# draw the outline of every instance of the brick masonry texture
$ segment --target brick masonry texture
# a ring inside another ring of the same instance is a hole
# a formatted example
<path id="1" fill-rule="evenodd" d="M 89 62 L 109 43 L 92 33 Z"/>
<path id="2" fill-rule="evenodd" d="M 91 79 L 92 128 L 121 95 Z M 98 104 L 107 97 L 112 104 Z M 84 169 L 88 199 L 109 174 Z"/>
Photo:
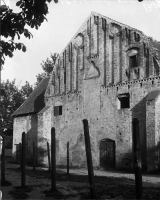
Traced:
<path id="1" fill-rule="evenodd" d="M 160 43 L 154 41 L 153 39 L 146 36 L 140 31 L 120 23 L 96 13 L 91 14 L 62 52 L 58 57 L 47 88 L 45 94 L 45 104 L 49 109 L 37 115 L 37 146 L 42 152 L 39 161 L 47 165 L 46 142 L 50 142 L 50 128 L 55 126 L 56 132 L 57 165 L 66 165 L 67 143 L 69 140 L 70 150 L 70 166 L 86 167 L 86 159 L 84 138 L 83 125 L 82 120 L 87 119 L 89 123 L 89 127 L 93 162 L 94 167 L 99 167 L 101 163 L 101 144 L 102 140 L 107 139 L 115 143 L 114 151 L 115 153 L 115 167 L 128 169 L 133 168 L 133 145 L 132 122 L 133 118 L 138 118 L 139 122 L 139 132 L 140 138 L 143 170 L 151 170 L 160 169 L 160 124 L 159 120 L 160 110 L 159 92 L 153 100 L 146 100 L 147 95 L 154 90 L 159 90 L 160 86 L 159 70 L 160 64 Z M 62 115 L 54 116 L 54 110 L 56 106 L 62 106 Z M 126 106 L 126 102 L 121 102 L 124 100 L 123 95 L 129 102 L 129 107 Z M 18 129 L 19 120 L 15 124 L 16 129 Z M 108 149 L 108 156 L 114 156 Z M 136 65 L 133 60 L 136 56 Z M 155 48 L 155 42 L 159 48 Z M 134 66 L 130 63 L 134 62 Z"/>

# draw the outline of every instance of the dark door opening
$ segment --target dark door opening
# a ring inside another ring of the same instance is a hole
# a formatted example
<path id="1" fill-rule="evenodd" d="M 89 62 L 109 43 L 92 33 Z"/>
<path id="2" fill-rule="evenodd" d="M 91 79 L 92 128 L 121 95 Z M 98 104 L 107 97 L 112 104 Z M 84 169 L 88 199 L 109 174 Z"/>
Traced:
<path id="1" fill-rule="evenodd" d="M 101 139 L 100 146 L 100 167 L 104 169 L 115 169 L 115 141 L 110 139 L 103 139 L 102 141 Z"/>

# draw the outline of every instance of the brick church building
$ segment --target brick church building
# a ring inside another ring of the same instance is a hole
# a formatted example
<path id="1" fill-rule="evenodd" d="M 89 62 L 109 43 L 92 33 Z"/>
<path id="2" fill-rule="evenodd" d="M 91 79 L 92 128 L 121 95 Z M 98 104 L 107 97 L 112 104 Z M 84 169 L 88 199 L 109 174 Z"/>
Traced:
<path id="1" fill-rule="evenodd" d="M 77 32 L 57 58 L 52 74 L 49 79 L 44 79 L 30 96 L 14 114 L 13 155 L 16 157 L 17 147 L 21 139 L 21 133 L 25 130 L 27 137 L 27 145 L 31 145 L 34 140 L 37 145 L 37 162 L 47 164 L 47 144 L 51 139 L 51 127 L 55 127 L 56 131 L 56 139 L 57 165 L 66 165 L 67 145 L 69 141 L 70 149 L 70 166 L 86 167 L 86 160 L 83 125 L 82 120 L 87 118 L 89 125 L 93 163 L 94 167 L 111 168 L 124 168 L 129 169 L 133 167 L 133 145 L 135 141 L 132 129 L 132 122 L 133 118 L 138 118 L 142 160 L 142 168 L 147 171 L 160 169 L 160 63 L 160 43 L 151 38 L 146 36 L 143 32 L 96 13 L 92 12 Z M 30 148 L 30 154 L 32 154 L 32 148 Z"/>

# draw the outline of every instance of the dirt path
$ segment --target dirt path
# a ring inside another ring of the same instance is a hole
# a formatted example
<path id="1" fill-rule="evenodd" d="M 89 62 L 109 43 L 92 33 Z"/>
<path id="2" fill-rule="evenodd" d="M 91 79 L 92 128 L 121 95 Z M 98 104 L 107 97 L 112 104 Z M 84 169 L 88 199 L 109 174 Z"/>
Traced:
<path id="1" fill-rule="evenodd" d="M 47 169 L 37 168 L 35 171 L 31 168 L 27 167 L 26 174 L 26 187 L 21 189 L 21 172 L 18 165 L 12 164 L 7 163 L 6 178 L 11 184 L 7 186 L 1 186 L 2 194 L 3 199 L 61 199 L 89 199 L 89 189 L 87 171 L 86 169 L 71 169 L 68 177 L 65 169 L 57 169 L 56 185 L 57 189 L 56 193 L 51 192 L 51 173 Z M 96 170 L 94 171 L 95 177 L 95 183 L 96 189 L 97 199 L 135 199 L 135 194 L 134 175 L 120 172 L 109 172 Z M 143 199 L 155 199 L 160 200 L 160 176 L 152 175 L 143 175 Z"/>

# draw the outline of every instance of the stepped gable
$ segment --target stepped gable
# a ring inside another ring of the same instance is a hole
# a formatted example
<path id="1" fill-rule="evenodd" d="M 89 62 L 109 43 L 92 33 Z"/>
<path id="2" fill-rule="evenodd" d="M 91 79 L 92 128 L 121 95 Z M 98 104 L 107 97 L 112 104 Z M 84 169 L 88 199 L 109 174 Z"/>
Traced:
<path id="1" fill-rule="evenodd" d="M 123 29 L 127 28 L 129 30 L 133 30 L 140 34 L 143 39 L 142 38 L 142 42 L 144 42 L 148 44 L 147 46 L 152 48 L 157 51 L 158 57 L 160 60 L 160 41 L 157 41 L 150 37 L 146 35 L 141 31 L 126 24 L 124 24 L 108 17 L 92 11 L 91 13 L 83 23 L 78 30 L 67 44 L 60 54 L 61 55 L 69 45 L 75 38 L 82 28 L 83 27 L 85 26 L 88 20 L 91 16 L 99 16 L 97 17 L 105 19 L 109 22 L 113 24 L 114 24 L 114 23 L 118 25 Z"/>

